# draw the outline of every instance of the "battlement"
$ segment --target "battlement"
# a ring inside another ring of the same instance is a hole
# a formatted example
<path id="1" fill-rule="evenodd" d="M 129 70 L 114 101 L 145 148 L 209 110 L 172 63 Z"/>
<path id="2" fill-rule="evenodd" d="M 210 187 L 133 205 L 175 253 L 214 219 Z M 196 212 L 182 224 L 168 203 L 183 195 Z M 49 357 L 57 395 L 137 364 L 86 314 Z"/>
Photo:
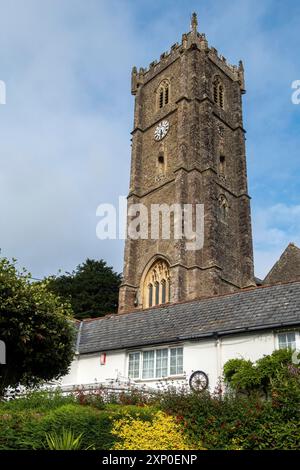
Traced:
<path id="1" fill-rule="evenodd" d="M 207 52 L 210 59 L 226 74 L 234 81 L 239 81 L 243 93 L 245 89 L 244 78 L 244 70 L 242 62 L 240 61 L 239 66 L 229 64 L 224 56 L 218 53 L 217 49 L 213 47 L 209 47 L 205 34 L 197 31 L 198 22 L 196 13 L 192 14 L 191 27 L 191 31 L 182 35 L 181 45 L 177 42 L 167 51 L 162 53 L 159 60 L 152 61 L 147 68 L 140 68 L 138 72 L 136 67 L 133 67 L 132 72 L 132 79 L 131 84 L 132 94 L 135 95 L 139 87 L 147 82 L 169 65 L 188 49 L 192 48 L 196 48 Z"/>

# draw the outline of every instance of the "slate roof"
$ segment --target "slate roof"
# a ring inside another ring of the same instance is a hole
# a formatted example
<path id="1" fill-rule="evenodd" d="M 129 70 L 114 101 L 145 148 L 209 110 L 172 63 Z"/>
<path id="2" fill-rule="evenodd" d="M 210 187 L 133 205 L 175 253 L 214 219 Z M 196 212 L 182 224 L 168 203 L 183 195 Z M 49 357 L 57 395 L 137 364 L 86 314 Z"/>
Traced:
<path id="1" fill-rule="evenodd" d="M 263 330 L 287 326 L 300 325 L 300 282 L 295 282 L 267 287 L 260 287 L 242 291 L 232 294 L 202 299 L 185 303 L 171 304 L 161 307 L 120 315 L 112 315 L 97 319 L 82 322 L 78 342 L 78 352 L 82 354 L 174 342 L 184 340 L 195 340 L 212 336 L 216 334 L 221 335 Z"/>

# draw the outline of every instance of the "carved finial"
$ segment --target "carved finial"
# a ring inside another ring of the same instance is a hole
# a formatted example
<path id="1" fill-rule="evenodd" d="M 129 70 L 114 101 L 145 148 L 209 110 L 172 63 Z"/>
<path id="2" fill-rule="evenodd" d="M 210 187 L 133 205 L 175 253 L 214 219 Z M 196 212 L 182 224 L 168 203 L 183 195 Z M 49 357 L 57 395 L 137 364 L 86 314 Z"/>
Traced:
<path id="1" fill-rule="evenodd" d="M 197 19 L 197 15 L 195 12 L 192 14 L 191 23 L 191 30 L 193 33 L 197 33 L 198 20 Z"/>

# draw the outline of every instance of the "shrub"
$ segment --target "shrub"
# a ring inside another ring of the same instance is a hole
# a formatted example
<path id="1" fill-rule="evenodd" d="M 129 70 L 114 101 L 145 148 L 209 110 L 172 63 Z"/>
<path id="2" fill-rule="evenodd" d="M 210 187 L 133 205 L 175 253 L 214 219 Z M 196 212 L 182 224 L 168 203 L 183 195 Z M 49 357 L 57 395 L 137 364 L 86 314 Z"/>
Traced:
<path id="1" fill-rule="evenodd" d="M 170 389 L 160 394 L 160 406 L 162 410 L 177 417 L 184 427 L 184 431 L 190 442 L 201 442 L 205 448 L 212 450 L 226 450 L 243 449 L 247 450 L 262 449 L 293 449 L 299 447 L 299 433 L 295 432 L 298 426 L 299 418 L 299 396 L 300 390 L 299 383 L 287 391 L 288 384 L 282 381 L 276 382 L 276 393 L 272 400 L 262 400 L 261 395 L 253 392 L 249 396 L 235 395 L 229 392 L 225 395 L 204 393 L 191 393 L 184 389 Z"/>
<path id="2" fill-rule="evenodd" d="M 65 428 L 73 432 L 75 436 L 82 434 L 81 444 L 84 449 L 90 446 L 95 446 L 96 449 L 110 449 L 114 443 L 114 439 L 110 432 L 111 428 L 111 422 L 110 413 L 105 411 L 101 411 L 88 406 L 83 407 L 77 405 L 69 404 L 52 411 L 44 417 L 41 423 L 41 431 L 38 437 L 40 443 L 39 448 L 44 441 L 44 437 L 45 433 L 61 433 L 64 427 Z"/>
<path id="3" fill-rule="evenodd" d="M 0 404 L 0 450 L 19 449 L 44 449 L 47 444 L 46 435 L 61 437 L 64 429 L 76 436 L 82 435 L 80 445 L 82 449 L 91 448 L 107 450 L 113 447 L 116 438 L 111 432 L 114 420 L 122 419 L 125 414 L 135 418 L 139 416 L 141 420 L 150 421 L 155 411 L 149 407 L 144 407 L 113 405 L 106 405 L 103 411 L 87 405 L 83 407 L 75 402 L 72 397 L 63 397 L 58 394 L 49 398 L 46 393 L 33 393 L 26 404 L 26 398 L 14 400 L 10 402 Z"/>
<path id="4" fill-rule="evenodd" d="M 128 415 L 121 419 L 114 422 L 112 434 L 118 437 L 118 441 L 114 444 L 114 449 L 119 450 L 190 450 L 195 448 L 190 445 L 175 417 L 167 415 L 159 410 L 154 416 L 152 421 L 145 422 L 138 417 L 134 418 Z"/>
<path id="5" fill-rule="evenodd" d="M 36 448 L 36 436 L 40 430 L 39 426 L 42 416 L 41 414 L 33 411 L 20 411 L 19 410 L 8 413 L 1 411 L 0 416 L 0 450 L 13 450 L 32 449 Z"/>
<path id="6" fill-rule="evenodd" d="M 76 402 L 75 396 L 69 395 L 63 396 L 59 391 L 45 390 L 34 390 L 19 398 L 1 402 L 0 406 L 2 411 L 21 411 L 32 410 L 38 412 L 42 412 L 53 409 L 57 408 L 65 404 L 71 404 Z"/>
<path id="7" fill-rule="evenodd" d="M 262 392 L 268 397 L 271 389 L 273 379 L 278 378 L 282 379 L 290 377 L 289 369 L 289 365 L 292 365 L 292 351 L 288 349 L 275 350 L 271 355 L 266 355 L 254 363 L 249 360 L 239 359 L 230 359 L 224 366 L 224 374 L 225 380 L 234 391 L 239 392 L 245 392 L 249 394 L 255 391 Z"/>

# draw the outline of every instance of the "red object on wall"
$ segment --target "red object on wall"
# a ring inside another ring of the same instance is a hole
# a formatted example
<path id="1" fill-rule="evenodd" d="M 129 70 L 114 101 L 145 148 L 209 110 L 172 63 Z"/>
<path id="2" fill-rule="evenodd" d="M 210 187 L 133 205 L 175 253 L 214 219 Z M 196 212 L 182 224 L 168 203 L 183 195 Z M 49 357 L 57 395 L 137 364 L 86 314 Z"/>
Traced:
<path id="1" fill-rule="evenodd" d="M 100 358 L 100 363 L 101 365 L 105 365 L 106 363 L 106 353 L 101 353 Z"/>

